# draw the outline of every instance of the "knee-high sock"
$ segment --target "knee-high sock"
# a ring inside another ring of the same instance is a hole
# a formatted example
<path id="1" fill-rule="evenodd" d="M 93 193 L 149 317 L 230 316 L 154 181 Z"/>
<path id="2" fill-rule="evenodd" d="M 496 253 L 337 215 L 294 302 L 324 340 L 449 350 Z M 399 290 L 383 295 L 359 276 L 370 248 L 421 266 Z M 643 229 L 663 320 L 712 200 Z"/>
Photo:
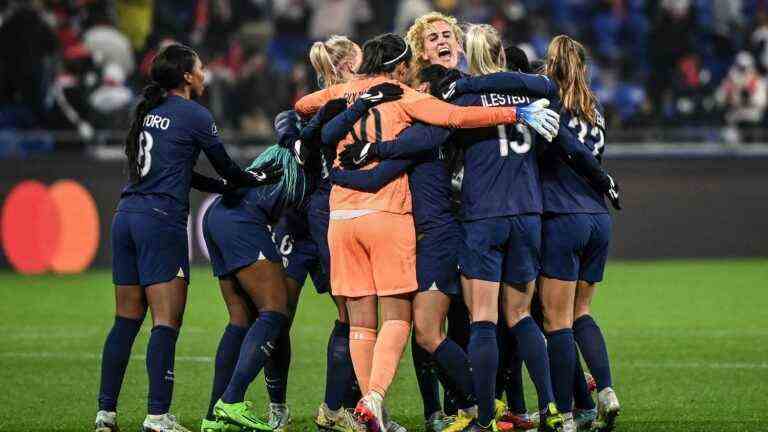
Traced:
<path id="1" fill-rule="evenodd" d="M 275 349 L 277 341 L 284 327 L 287 326 L 288 320 L 287 316 L 281 313 L 272 311 L 260 312 L 258 319 L 251 326 L 246 335 L 241 348 L 236 366 L 231 379 L 221 398 L 224 403 L 236 403 L 244 401 L 246 391 L 248 387 L 262 369 L 267 359 Z"/>
<path id="2" fill-rule="evenodd" d="M 446 377 L 446 381 L 451 381 L 443 384 L 446 389 L 450 389 L 450 393 L 455 401 L 457 408 L 465 410 L 475 405 L 476 401 L 474 389 L 474 383 L 469 358 L 465 352 L 452 340 L 446 338 L 437 348 L 433 354 L 433 356 L 439 368 Z"/>
<path id="3" fill-rule="evenodd" d="M 514 332 L 507 332 L 508 365 L 505 383 L 505 388 L 509 410 L 516 414 L 522 414 L 527 412 L 524 395 L 524 391 L 522 379 L 522 360 L 519 354 L 518 341 Z"/>
<path id="4" fill-rule="evenodd" d="M 469 312 L 465 304 L 461 298 L 453 298 L 450 305 L 447 316 L 448 327 L 447 332 L 448 338 L 454 341 L 465 352 L 467 352 L 469 340 L 470 328 Z M 451 395 L 445 394 L 444 403 L 444 410 L 447 415 L 454 415 L 457 413 L 457 408 L 453 402 Z"/>
<path id="5" fill-rule="evenodd" d="M 576 354 L 576 358 L 574 372 L 574 407 L 577 409 L 595 409 L 595 404 L 588 390 L 588 386 L 581 363 L 581 360 L 577 349 Z"/>
<path id="6" fill-rule="evenodd" d="M 271 403 L 282 404 L 286 403 L 286 396 L 291 358 L 290 326 L 286 325 L 277 340 L 275 349 L 270 357 L 268 357 L 264 367 L 265 380 L 269 397 Z"/>
<path id="7" fill-rule="evenodd" d="M 481 426 L 487 426 L 494 419 L 496 374 L 498 367 L 498 352 L 496 332 L 496 324 L 489 321 L 473 322 L 470 329 L 469 356 L 472 367 L 472 371 L 475 395 L 478 403 L 478 420 Z"/>
<path id="8" fill-rule="evenodd" d="M 411 337 L 412 358 L 417 380 L 419 390 L 423 404 L 424 419 L 428 419 L 432 414 L 441 410 L 438 379 L 435 373 L 432 357 L 429 353 L 416 342 L 415 332 Z"/>
<path id="9" fill-rule="evenodd" d="M 345 395 L 349 389 L 349 384 L 354 378 L 354 371 L 350 354 L 349 334 L 350 330 L 349 324 L 336 321 L 328 342 L 327 351 L 327 363 L 325 393 L 325 403 L 332 410 L 338 410 L 342 405 Z"/>
<path id="10" fill-rule="evenodd" d="M 369 388 L 373 364 L 374 350 L 377 340 L 377 334 L 376 330 L 362 327 L 351 326 L 349 339 L 350 353 L 356 378 L 363 394 L 367 394 Z"/>
<path id="11" fill-rule="evenodd" d="M 342 404 L 344 408 L 354 409 L 359 401 L 362 397 L 361 389 L 353 370 L 352 366 L 349 367 L 352 369 L 352 379 L 348 382 L 346 394 L 345 392 L 344 399 Z"/>
<path id="12" fill-rule="evenodd" d="M 502 400 L 506 389 L 509 370 L 508 369 L 508 361 L 509 357 L 508 350 L 508 333 L 506 330 L 506 326 L 501 319 L 497 324 L 497 329 L 496 333 L 497 337 L 497 343 L 499 354 L 499 365 L 496 378 L 495 397 L 497 399 Z"/>
<path id="13" fill-rule="evenodd" d="M 547 335 L 547 347 L 551 369 L 551 376 L 554 396 L 558 410 L 562 413 L 572 412 L 573 403 L 574 375 L 576 357 L 575 354 L 575 342 L 573 336 L 573 331 L 570 327 L 550 332 Z"/>
<path id="14" fill-rule="evenodd" d="M 550 402 L 554 401 L 551 379 L 549 362 L 545 339 L 541 331 L 531 317 L 527 316 L 518 322 L 511 330 L 517 338 L 518 346 L 518 352 L 527 367 L 530 376 L 537 390 L 539 410 L 544 410 Z"/>
<path id="15" fill-rule="evenodd" d="M 590 315 L 584 315 L 575 320 L 573 325 L 575 339 L 590 371 L 596 380 L 598 392 L 607 387 L 612 387 L 612 380 L 608 354 L 605 341 L 601 329 Z"/>
<path id="16" fill-rule="evenodd" d="M 132 346 L 139 331 L 143 320 L 137 320 L 116 316 L 113 326 L 105 341 L 102 354 L 101 377 L 98 401 L 99 410 L 115 412 L 117 408 L 117 403 L 125 373 L 129 360 Z"/>
<path id="17" fill-rule="evenodd" d="M 404 350 L 409 338 L 410 328 L 410 323 L 402 320 L 386 320 L 382 325 L 375 345 L 373 358 L 369 390 L 375 392 L 384 397 L 396 374 L 398 366 Z"/>
<path id="18" fill-rule="evenodd" d="M 225 329 L 220 340 L 215 359 L 215 369 L 210 403 L 206 417 L 209 420 L 214 420 L 213 413 L 213 408 L 216 402 L 220 399 L 230 380 L 234 371 L 242 344 L 248 329 L 247 327 L 242 327 L 229 324 Z"/>
<path id="19" fill-rule="evenodd" d="M 174 379 L 174 369 L 175 347 L 178 336 L 178 330 L 167 326 L 159 325 L 152 328 L 147 350 L 146 363 L 149 378 L 148 411 L 149 415 L 158 415 L 168 413 L 171 404 Z"/>

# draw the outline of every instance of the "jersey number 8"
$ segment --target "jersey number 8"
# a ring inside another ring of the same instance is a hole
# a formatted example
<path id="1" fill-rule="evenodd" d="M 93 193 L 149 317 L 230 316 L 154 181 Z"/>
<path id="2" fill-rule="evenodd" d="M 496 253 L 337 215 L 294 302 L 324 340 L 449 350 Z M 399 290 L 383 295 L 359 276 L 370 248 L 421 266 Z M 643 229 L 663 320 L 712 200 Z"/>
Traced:
<path id="1" fill-rule="evenodd" d="M 530 151 L 532 144 L 532 139 L 530 131 L 525 125 L 519 123 L 514 125 L 515 131 L 517 134 L 523 138 L 522 143 L 515 140 L 511 141 L 508 140 L 508 125 L 497 125 L 499 139 L 500 153 L 501 157 L 507 157 L 510 149 L 517 154 L 524 154 Z"/>
<path id="2" fill-rule="evenodd" d="M 153 146 L 153 137 L 148 131 L 142 131 L 139 136 L 138 161 L 141 169 L 140 172 L 141 177 L 147 176 L 151 168 L 152 159 L 151 158 L 151 150 Z"/>

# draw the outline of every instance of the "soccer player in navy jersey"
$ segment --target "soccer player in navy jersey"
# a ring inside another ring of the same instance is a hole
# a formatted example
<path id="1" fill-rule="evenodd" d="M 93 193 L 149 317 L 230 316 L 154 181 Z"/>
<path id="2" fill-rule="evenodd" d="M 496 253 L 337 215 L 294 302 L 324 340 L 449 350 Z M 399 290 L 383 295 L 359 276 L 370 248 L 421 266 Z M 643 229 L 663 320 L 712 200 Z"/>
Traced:
<path id="1" fill-rule="evenodd" d="M 118 431 L 116 420 L 117 401 L 133 343 L 148 308 L 152 313 L 153 325 L 147 349 L 146 362 L 149 378 L 148 413 L 141 430 L 148 432 L 188 431 L 169 412 L 173 387 L 175 346 L 185 307 L 189 273 L 187 226 L 190 188 L 221 193 L 237 186 L 255 186 L 276 181 L 282 173 L 279 167 L 270 166 L 251 172 L 243 171 L 228 156 L 220 140 L 211 113 L 193 100 L 203 94 L 204 69 L 195 51 L 176 43 L 161 51 L 154 60 L 150 72 L 152 82 L 145 89 L 126 140 L 125 149 L 128 160 L 129 183 L 123 189 L 112 224 L 113 275 L 116 297 L 116 318 L 104 346 L 95 430 L 101 432 Z M 201 149 L 224 180 L 211 179 L 194 172 L 193 168 Z"/>
<path id="2" fill-rule="evenodd" d="M 502 73 L 456 81 L 445 88 L 447 93 L 457 94 L 480 91 L 525 92 L 550 99 L 562 113 L 560 134 L 540 157 L 544 210 L 541 292 L 544 309 L 544 325 L 547 332 L 555 391 L 559 406 L 564 410 L 573 404 L 574 378 L 581 391 L 577 391 L 574 417 L 577 424 L 585 424 L 596 414 L 595 428 L 603 430 L 611 429 L 620 408 L 612 387 L 607 352 L 601 331 L 589 314 L 589 307 L 596 283 L 602 279 L 610 237 L 611 221 L 603 197 L 607 196 L 616 209 L 620 209 L 619 190 L 614 179 L 599 166 L 605 143 L 605 123 L 595 98 L 587 84 L 586 52 L 581 44 L 565 36 L 558 36 L 551 42 L 544 75 Z M 598 385 L 598 411 L 594 413 L 594 405 L 584 388 L 583 377 L 573 343 L 574 335 Z"/>
<path id="3" fill-rule="evenodd" d="M 248 429 L 285 431 L 290 422 L 290 415 L 285 404 L 285 384 L 289 364 L 275 366 L 275 362 L 290 361 L 290 343 L 285 336 L 290 328 L 289 292 L 282 266 L 282 260 L 269 228 L 275 225 L 286 210 L 302 207 L 311 186 L 303 171 L 294 159 L 290 150 L 274 145 L 264 152 L 251 164 L 254 169 L 268 164 L 282 167 L 284 175 L 279 183 L 249 189 L 240 196 L 231 193 L 217 199 L 205 214 L 203 229 L 215 276 L 219 278 L 219 283 L 229 314 L 229 323 L 222 337 L 216 356 L 216 367 L 210 406 L 202 427 L 203 432 L 225 431 L 229 425 Z M 277 409 L 271 406 L 269 423 L 258 418 L 244 399 L 246 389 L 265 365 L 272 370 L 264 372 L 271 403 L 281 405 Z"/>

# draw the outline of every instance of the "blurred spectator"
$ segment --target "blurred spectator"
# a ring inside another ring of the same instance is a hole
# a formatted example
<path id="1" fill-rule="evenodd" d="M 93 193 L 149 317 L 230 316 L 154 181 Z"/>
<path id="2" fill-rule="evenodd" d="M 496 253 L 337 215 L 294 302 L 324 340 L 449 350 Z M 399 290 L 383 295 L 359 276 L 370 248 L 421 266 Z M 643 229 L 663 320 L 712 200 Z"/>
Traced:
<path id="1" fill-rule="evenodd" d="M 153 0 L 117 0 L 116 5 L 119 29 L 129 40 L 134 50 L 139 51 L 143 50 L 151 32 Z"/>
<path id="2" fill-rule="evenodd" d="M 762 122 L 768 102 L 766 79 L 759 74 L 755 65 L 754 59 L 750 53 L 744 51 L 739 53 L 734 64 L 725 79 L 717 90 L 716 99 L 720 104 L 725 106 L 726 110 L 725 118 L 728 126 L 752 127 Z"/>
<path id="3" fill-rule="evenodd" d="M 113 63 L 109 63 L 103 69 L 101 85 L 92 92 L 89 97 L 89 101 L 94 113 L 92 122 L 95 127 L 101 129 L 112 130 L 124 128 L 129 122 L 128 120 L 134 95 L 130 88 L 125 85 L 126 74 L 120 65 Z"/>
<path id="4" fill-rule="evenodd" d="M 119 65 L 125 72 L 129 74 L 133 72 L 135 66 L 134 61 L 134 53 L 129 39 L 114 26 L 106 15 L 102 15 L 94 18 L 95 24 L 86 31 L 83 35 L 83 42 L 93 55 L 96 62 L 100 64 L 108 64 L 113 63 Z"/>
<path id="5" fill-rule="evenodd" d="M 310 24 L 310 38 L 313 40 L 320 40 L 325 39 L 335 34 L 342 35 L 353 35 L 358 24 L 364 23 L 372 20 L 371 10 L 368 4 L 365 0 L 309 0 L 310 5 L 313 9 L 313 13 Z"/>

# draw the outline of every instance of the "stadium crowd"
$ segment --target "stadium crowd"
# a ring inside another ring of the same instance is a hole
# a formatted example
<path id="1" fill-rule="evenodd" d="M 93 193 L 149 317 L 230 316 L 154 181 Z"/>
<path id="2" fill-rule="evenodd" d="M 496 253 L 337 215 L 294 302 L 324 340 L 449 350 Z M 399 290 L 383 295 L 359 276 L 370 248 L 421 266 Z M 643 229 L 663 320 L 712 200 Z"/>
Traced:
<path id="1" fill-rule="evenodd" d="M 0 61 L 0 155 L 48 149 L 82 148 L 83 143 L 101 142 L 99 130 L 124 130 L 147 75 L 149 62 L 158 49 L 172 41 L 186 43 L 198 50 L 210 66 L 206 103 L 220 120 L 222 129 L 251 136 L 271 136 L 271 120 L 282 108 L 318 87 L 304 54 L 312 42 L 339 33 L 361 40 L 385 31 L 403 32 L 417 16 L 431 9 L 455 15 L 462 22 L 488 22 L 501 31 L 506 41 L 521 46 L 532 59 L 541 58 L 551 37 L 562 32 L 585 42 L 592 52 L 592 85 L 606 109 L 609 125 L 627 130 L 654 130 L 665 127 L 688 132 L 681 135 L 664 136 L 664 140 L 701 141 L 731 140 L 765 141 L 759 132 L 766 124 L 766 71 L 768 67 L 768 3 L 762 0 L 413 0 L 387 1 L 353 0 L 8 0 L 0 2 L 0 41 L 4 49 Z M 22 130 L 70 131 L 69 139 L 61 140 L 42 135 L 15 134 Z M 629 141 L 661 138 L 657 135 L 630 135 Z"/>

